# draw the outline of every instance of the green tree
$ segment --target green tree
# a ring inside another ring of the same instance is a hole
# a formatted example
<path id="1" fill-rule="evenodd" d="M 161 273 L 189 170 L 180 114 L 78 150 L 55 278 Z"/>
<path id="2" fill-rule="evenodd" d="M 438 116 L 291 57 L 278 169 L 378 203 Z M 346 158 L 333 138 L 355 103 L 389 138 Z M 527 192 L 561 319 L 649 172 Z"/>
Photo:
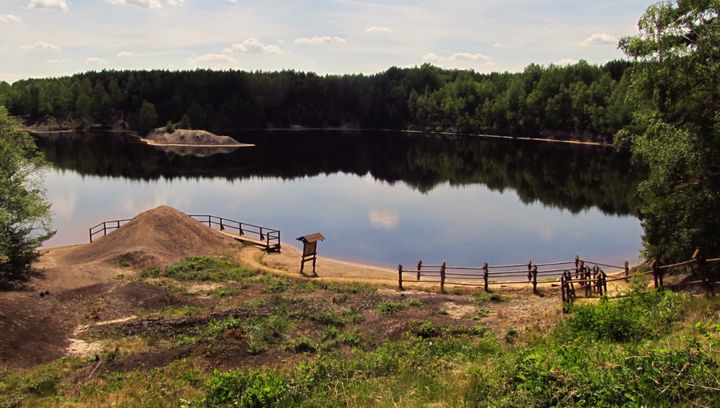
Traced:
<path id="1" fill-rule="evenodd" d="M 39 171 L 45 164 L 38 154 L 33 140 L 27 133 L 19 131 L 19 123 L 10 117 L 4 107 L 0 107 L 0 280 L 4 281 L 22 279 L 31 267 L 32 262 L 38 257 L 37 248 L 54 234 L 50 227 L 50 207 L 43 193 Z"/>
<path id="2" fill-rule="evenodd" d="M 667 261 L 688 258 L 693 246 L 702 246 L 710 255 L 720 254 L 720 163 L 717 159 L 720 148 L 720 13 L 720 0 L 679 0 L 674 2 L 663 2 L 650 6 L 639 22 L 640 35 L 621 39 L 620 47 L 638 62 L 632 69 L 632 83 L 630 96 L 639 109 L 635 112 L 633 125 L 618 133 L 616 139 L 619 145 L 631 147 L 634 155 L 648 167 L 648 178 L 640 186 L 640 214 L 645 232 L 643 255 Z"/>
<path id="3" fill-rule="evenodd" d="M 146 134 L 152 129 L 157 126 L 158 118 L 155 106 L 151 102 L 143 101 L 142 105 L 138 113 L 138 129 L 141 134 Z"/>

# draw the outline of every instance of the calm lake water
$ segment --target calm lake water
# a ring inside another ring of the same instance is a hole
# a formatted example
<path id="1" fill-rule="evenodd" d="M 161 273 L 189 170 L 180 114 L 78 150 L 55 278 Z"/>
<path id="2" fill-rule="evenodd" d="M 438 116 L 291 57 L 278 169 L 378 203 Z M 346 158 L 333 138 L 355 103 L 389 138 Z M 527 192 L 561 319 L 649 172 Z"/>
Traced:
<path id="1" fill-rule="evenodd" d="M 441 137 L 392 133 L 299 131 L 295 132 L 246 132 L 230 134 L 243 142 L 256 143 L 256 147 L 239 149 L 231 153 L 199 157 L 167 152 L 151 147 L 129 143 L 120 135 L 72 135 L 38 138 L 39 146 L 54 166 L 45 176 L 49 199 L 53 203 L 54 225 L 58 233 L 46 246 L 87 242 L 87 228 L 101 221 L 130 217 L 160 205 L 169 205 L 189 213 L 207 213 L 281 229 L 285 241 L 292 244 L 295 237 L 321 231 L 328 239 L 320 244 L 320 255 L 386 266 L 412 263 L 419 259 L 429 264 L 444 260 L 455 265 L 572 259 L 579 252 L 584 258 L 616 262 L 636 260 L 641 243 L 641 225 L 633 213 L 633 192 L 639 178 L 630 171 L 628 158 L 603 148 L 492 140 L 469 137 Z"/>

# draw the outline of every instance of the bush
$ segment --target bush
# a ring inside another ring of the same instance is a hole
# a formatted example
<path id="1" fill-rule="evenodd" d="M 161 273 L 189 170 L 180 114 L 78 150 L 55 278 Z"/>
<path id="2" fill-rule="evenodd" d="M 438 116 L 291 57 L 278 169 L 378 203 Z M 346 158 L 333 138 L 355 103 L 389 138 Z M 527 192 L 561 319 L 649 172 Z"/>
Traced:
<path id="1" fill-rule="evenodd" d="M 207 391 L 202 401 L 204 406 L 231 406 L 253 408 L 286 405 L 290 396 L 287 392 L 291 383 L 284 377 L 274 372 L 248 372 L 241 370 L 225 372 L 214 371 L 206 385 Z"/>

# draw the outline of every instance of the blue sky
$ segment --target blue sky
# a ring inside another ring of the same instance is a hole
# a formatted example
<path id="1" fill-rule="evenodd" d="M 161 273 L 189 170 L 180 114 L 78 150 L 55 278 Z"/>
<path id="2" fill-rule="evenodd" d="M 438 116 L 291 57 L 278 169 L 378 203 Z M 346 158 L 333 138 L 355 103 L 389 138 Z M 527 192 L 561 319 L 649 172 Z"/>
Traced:
<path id="1" fill-rule="evenodd" d="M 595 1 L 453 0 L 342 0 L 332 1 L 310 0 L 283 1 L 211 0 L 0 0 L 0 80 L 9 81 L 30 77 L 56 76 L 101 69 L 187 69 L 200 68 L 258 70 L 294 69 L 322 73 L 375 73 L 392 66 L 413 66 L 429 62 L 441 67 L 471 69 L 481 72 L 498 71 L 519 71 L 529 64 L 566 63 L 584 59 L 592 63 L 602 63 L 622 56 L 616 45 L 618 38 L 636 33 L 637 21 L 652 0 Z"/>

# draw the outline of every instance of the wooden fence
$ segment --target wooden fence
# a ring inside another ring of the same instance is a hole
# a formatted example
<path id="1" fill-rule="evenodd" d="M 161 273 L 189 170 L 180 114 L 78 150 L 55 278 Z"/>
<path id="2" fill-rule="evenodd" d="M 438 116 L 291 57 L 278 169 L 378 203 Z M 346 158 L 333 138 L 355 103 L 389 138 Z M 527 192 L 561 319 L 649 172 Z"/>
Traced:
<path id="1" fill-rule="evenodd" d="M 404 283 L 414 282 L 439 284 L 440 292 L 444 294 L 446 285 L 462 287 L 483 287 L 486 292 L 494 285 L 532 285 L 533 292 L 538 294 L 538 283 L 559 283 L 564 310 L 578 298 L 610 297 L 608 293 L 608 283 L 631 279 L 628 261 L 622 266 L 581 259 L 578 255 L 574 261 L 566 261 L 542 263 L 534 263 L 530 261 L 526 264 L 490 265 L 486 263 L 479 267 L 468 267 L 450 266 L 445 263 L 438 265 L 426 265 L 420 260 L 412 270 L 398 265 L 398 290 L 404 290 Z M 661 290 L 665 288 L 664 277 L 678 270 L 692 269 L 693 275 L 700 278 L 684 284 L 701 284 L 713 289 L 720 279 L 720 275 L 709 265 L 720 264 L 720 258 L 706 259 L 698 248 L 690 260 L 662 266 L 657 260 L 650 261 L 650 270 L 646 272 L 634 273 L 633 276 L 652 276 L 655 288 Z M 613 269 L 610 276 L 604 268 Z"/>
<path id="2" fill-rule="evenodd" d="M 280 230 L 238 221 L 212 215 L 189 215 L 189 216 L 213 229 L 220 231 L 236 239 L 254 244 L 262 247 L 269 252 L 280 252 L 281 248 L 281 234 Z M 90 228 L 89 229 L 89 237 L 91 244 L 94 240 L 96 235 L 102 234 L 104 236 L 128 223 L 132 219 L 123 219 L 119 220 L 104 221 Z"/>
<path id="3" fill-rule="evenodd" d="M 208 225 L 208 227 L 225 233 L 239 240 L 245 241 L 265 248 L 267 252 L 281 252 L 281 231 L 277 229 L 262 226 L 211 215 L 188 215 L 198 221 Z"/>
<path id="4" fill-rule="evenodd" d="M 106 235 L 114 230 L 119 228 L 123 225 L 131 221 L 130 219 L 124 219 L 120 220 L 104 221 L 90 228 L 89 229 L 89 239 L 91 244 L 95 236 L 101 233 L 105 236 Z"/>
<path id="5" fill-rule="evenodd" d="M 440 287 L 440 291 L 444 293 L 446 285 L 470 287 L 483 287 L 487 292 L 492 285 L 532 285 L 534 293 L 538 294 L 538 283 L 557 282 L 566 271 L 572 271 L 578 276 L 591 266 L 598 269 L 602 266 L 608 266 L 629 273 L 629 266 L 627 262 L 622 266 L 615 266 L 584 260 L 577 256 L 575 260 L 569 261 L 538 263 L 529 262 L 520 264 L 498 265 L 490 265 L 486 263 L 478 267 L 456 266 L 450 266 L 445 263 L 438 265 L 425 265 L 422 261 L 418 262 L 414 269 L 409 269 L 399 264 L 398 271 L 398 281 L 399 289 L 403 290 L 403 282 L 412 281 L 426 283 L 437 283 Z M 406 278 L 409 274 L 413 278 Z"/>

